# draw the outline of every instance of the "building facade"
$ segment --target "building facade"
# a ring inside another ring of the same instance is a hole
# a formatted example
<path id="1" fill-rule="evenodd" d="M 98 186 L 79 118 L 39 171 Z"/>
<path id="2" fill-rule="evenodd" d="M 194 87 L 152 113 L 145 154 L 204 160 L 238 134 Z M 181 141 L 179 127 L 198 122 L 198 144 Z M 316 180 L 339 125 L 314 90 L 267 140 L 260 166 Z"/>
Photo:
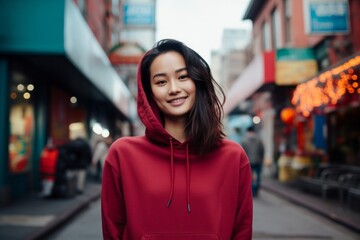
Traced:
<path id="1" fill-rule="evenodd" d="M 125 133 L 131 134 L 131 126 L 136 116 L 135 100 L 124 82 L 115 70 L 108 58 L 108 51 L 115 30 L 112 19 L 112 1 L 74 1 L 70 0 L 54 1 L 37 0 L 33 1 L 2 1 L 0 5 L 0 14 L 3 20 L 0 24 L 0 87 L 1 91 L 0 116 L 0 155 L 0 205 L 5 205 L 15 199 L 40 190 L 39 160 L 41 152 L 50 138 L 56 146 L 68 142 L 70 133 L 80 126 L 84 128 L 89 142 L 94 133 L 93 128 L 103 130 L 97 133 L 115 139 Z"/>
<path id="2" fill-rule="evenodd" d="M 299 161 L 294 165 L 300 168 L 313 165 L 322 162 L 340 162 L 344 164 L 360 165 L 359 140 L 360 133 L 355 123 L 352 128 L 348 123 L 359 120 L 359 100 L 358 81 L 359 29 L 356 27 L 360 20 L 356 13 L 359 9 L 359 1 L 349 0 L 333 0 L 329 1 L 307 0 L 300 1 L 292 0 L 251 0 L 243 18 L 253 21 L 253 40 L 250 46 L 254 57 L 247 67 L 238 78 L 228 96 L 228 103 L 225 107 L 225 112 L 230 112 L 249 96 L 253 102 L 252 114 L 261 116 L 264 124 L 262 128 L 264 137 L 267 143 L 267 164 L 278 166 L 277 161 L 282 154 L 290 154 L 292 158 Z M 330 101 L 332 95 L 335 100 Z"/>

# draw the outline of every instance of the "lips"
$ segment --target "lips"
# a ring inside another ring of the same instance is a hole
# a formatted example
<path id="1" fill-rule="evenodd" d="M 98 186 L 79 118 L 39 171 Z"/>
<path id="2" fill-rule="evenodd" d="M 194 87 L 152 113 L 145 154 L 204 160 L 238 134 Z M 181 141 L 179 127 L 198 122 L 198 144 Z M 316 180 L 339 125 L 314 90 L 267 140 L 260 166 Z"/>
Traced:
<path id="1" fill-rule="evenodd" d="M 176 98 L 166 101 L 172 105 L 177 106 L 183 104 L 187 98 L 187 96 L 185 97 Z"/>

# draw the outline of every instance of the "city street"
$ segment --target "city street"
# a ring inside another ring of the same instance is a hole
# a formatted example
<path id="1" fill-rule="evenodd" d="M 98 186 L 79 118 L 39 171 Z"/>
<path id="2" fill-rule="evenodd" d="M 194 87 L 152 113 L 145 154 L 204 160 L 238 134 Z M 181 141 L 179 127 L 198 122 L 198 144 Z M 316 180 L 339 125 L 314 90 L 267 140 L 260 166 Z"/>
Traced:
<path id="1" fill-rule="evenodd" d="M 320 216 L 286 201 L 265 191 L 261 191 L 258 197 L 254 201 L 254 230 L 253 239 L 261 239 L 263 240 L 278 239 L 306 240 L 327 239 L 351 240 L 360 239 L 360 235 L 355 233 L 348 229 Z M 71 239 L 83 240 L 101 239 L 100 201 L 96 201 L 87 209 L 62 228 L 49 237 L 50 240 Z"/>
<path id="2" fill-rule="evenodd" d="M 232 235 L 242 239 L 269 239 L 309 240 L 313 239 L 360 240 L 360 26 L 360 0 L 225 0 L 219 1 L 197 0 L 168 1 L 164 0 L 84 0 L 34 1 L 12 0 L 0 2 L 0 176 L 0 240 L 82 240 L 102 239 L 101 202 L 107 212 L 115 213 L 114 219 L 121 218 L 117 207 L 128 206 L 125 213 L 130 238 L 200 238 L 228 239 Z M 252 220 L 250 188 L 254 194 L 253 226 Z M 112 222 L 104 217 L 104 226 L 111 226 Z"/>

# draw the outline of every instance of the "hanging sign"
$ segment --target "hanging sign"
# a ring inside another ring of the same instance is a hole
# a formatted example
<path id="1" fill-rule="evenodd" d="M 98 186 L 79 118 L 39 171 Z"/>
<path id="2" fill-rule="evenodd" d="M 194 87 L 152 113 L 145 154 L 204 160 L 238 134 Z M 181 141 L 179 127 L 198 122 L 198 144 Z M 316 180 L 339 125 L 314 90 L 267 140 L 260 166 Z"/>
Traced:
<path id="1" fill-rule="evenodd" d="M 314 34 L 329 35 L 343 33 L 347 33 L 350 31 L 349 14 L 349 9 L 348 0 L 304 0 L 304 8 L 305 32 L 309 34 Z"/>

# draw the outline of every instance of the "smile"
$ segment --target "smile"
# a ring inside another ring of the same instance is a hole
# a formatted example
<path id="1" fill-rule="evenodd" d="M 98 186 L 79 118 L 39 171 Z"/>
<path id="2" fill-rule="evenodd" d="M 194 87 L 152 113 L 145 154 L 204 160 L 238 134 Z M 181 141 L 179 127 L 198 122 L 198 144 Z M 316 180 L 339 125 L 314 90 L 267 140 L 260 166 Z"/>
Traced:
<path id="1" fill-rule="evenodd" d="M 183 103 L 187 98 L 187 97 L 188 96 L 169 100 L 167 102 L 174 105 L 178 105 Z"/>

